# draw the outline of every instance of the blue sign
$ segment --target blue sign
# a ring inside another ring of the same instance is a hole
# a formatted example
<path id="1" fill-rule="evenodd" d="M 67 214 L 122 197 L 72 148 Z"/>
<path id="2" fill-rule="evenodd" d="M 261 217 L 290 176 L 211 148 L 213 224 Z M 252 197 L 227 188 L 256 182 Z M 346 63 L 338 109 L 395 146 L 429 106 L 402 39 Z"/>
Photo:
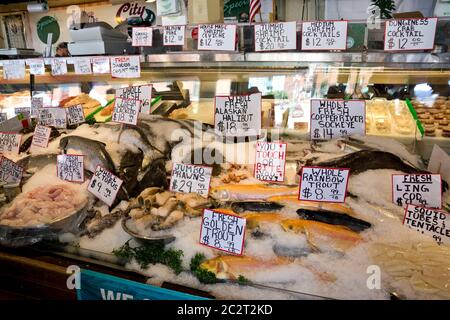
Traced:
<path id="1" fill-rule="evenodd" d="M 124 279 L 110 275 L 82 269 L 80 273 L 80 289 L 77 289 L 77 299 L 80 300 L 208 300 L 205 298 L 175 291 Z"/>

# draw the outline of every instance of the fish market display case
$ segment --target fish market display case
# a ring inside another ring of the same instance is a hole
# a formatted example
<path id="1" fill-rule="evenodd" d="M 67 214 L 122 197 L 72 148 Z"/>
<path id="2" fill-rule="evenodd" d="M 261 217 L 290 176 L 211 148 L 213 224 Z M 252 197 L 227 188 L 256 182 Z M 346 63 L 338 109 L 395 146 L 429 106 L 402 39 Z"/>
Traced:
<path id="1" fill-rule="evenodd" d="M 24 80 L 2 80 L 0 87 L 0 110 L 10 119 L 30 106 L 31 96 L 42 98 L 43 107 L 82 106 L 86 123 L 62 129 L 52 128 L 47 148 L 31 145 L 35 121 L 25 114 L 28 123 L 5 121 L 1 131 L 20 131 L 23 135 L 19 154 L 3 154 L 23 168 L 22 182 L 1 187 L 3 206 L 0 215 L 0 266 L 0 279 L 9 279 L 7 290 L 13 291 L 22 278 L 12 278 L 10 269 L 19 266 L 25 275 L 29 269 L 40 270 L 47 276 L 40 282 L 28 275 L 21 286 L 26 290 L 38 282 L 49 297 L 75 298 L 74 292 L 65 287 L 64 270 L 71 265 L 208 298 L 373 299 L 405 298 L 446 299 L 450 297 L 449 250 L 448 241 L 439 246 L 430 235 L 422 234 L 403 225 L 404 208 L 392 202 L 391 178 L 394 173 L 427 173 L 426 164 L 435 143 L 448 153 L 450 149 L 450 53 L 444 52 L 384 53 L 373 45 L 368 49 L 339 52 L 292 52 L 258 53 L 250 49 L 245 28 L 240 28 L 239 50 L 231 53 L 198 52 L 186 47 L 167 53 L 141 55 L 140 78 L 112 78 L 110 74 L 76 75 L 68 57 L 68 74 L 52 77 L 49 64 L 44 75 L 30 76 L 28 69 Z M 324 99 L 365 100 L 365 135 L 345 137 L 328 141 L 310 141 L 311 100 Z M 244 139 L 221 140 L 214 131 L 216 96 L 248 95 L 261 93 L 261 135 Z M 327 203 L 298 200 L 299 174 L 304 166 L 351 168 L 345 203 Z M 204 209 L 246 218 L 244 256 L 229 255 L 198 243 Z M 194 150 L 222 156 L 220 162 L 208 163 L 202 158 L 198 164 L 212 167 L 211 185 L 206 198 L 193 193 L 169 192 L 174 164 L 195 158 Z M 140 115 L 137 126 L 112 124 L 116 89 L 151 84 L 150 114 Z M 287 143 L 284 179 L 282 183 L 268 183 L 254 177 L 255 145 L 264 140 Z M 99 164 L 124 181 L 109 207 L 86 190 Z M 56 174 L 57 154 L 84 154 L 85 182 L 73 183 L 61 180 Z M 367 288 L 367 278 L 374 266 L 381 270 L 381 289 Z M 450 202 L 447 181 L 442 181 L 442 209 L 447 211 Z M 188 152 L 182 152 L 183 135 L 190 137 Z M 68 218 L 71 223 L 55 224 L 55 220 Z"/>

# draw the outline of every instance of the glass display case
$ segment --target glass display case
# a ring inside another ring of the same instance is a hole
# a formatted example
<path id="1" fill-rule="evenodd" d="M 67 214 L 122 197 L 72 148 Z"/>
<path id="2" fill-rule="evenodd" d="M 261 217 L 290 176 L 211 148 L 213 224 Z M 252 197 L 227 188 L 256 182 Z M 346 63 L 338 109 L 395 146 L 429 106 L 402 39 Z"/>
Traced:
<path id="1" fill-rule="evenodd" d="M 449 252 L 448 245 L 437 245 L 432 236 L 420 234 L 404 225 L 405 208 L 392 201 L 391 178 L 393 174 L 426 174 L 425 165 L 435 143 L 448 153 L 450 149 L 450 56 L 448 52 L 387 53 L 375 49 L 376 43 L 366 43 L 369 49 L 338 52 L 252 52 L 244 26 L 240 31 L 239 49 L 232 53 L 191 51 L 192 39 L 179 51 L 153 54 L 141 53 L 140 78 L 112 78 L 110 74 L 74 74 L 72 57 L 67 58 L 68 74 L 53 77 L 47 62 L 45 75 L 27 75 L 23 80 L 2 80 L 0 86 L 0 111 L 10 119 L 30 107 L 32 97 L 42 97 L 43 108 L 68 107 L 82 104 L 86 123 L 62 129 L 52 129 L 47 148 L 35 147 L 31 141 L 36 120 L 25 114 L 29 122 L 23 130 L 22 147 L 19 154 L 3 154 L 24 168 L 22 181 L 13 185 L 3 184 L 3 206 L 0 218 L 0 238 L 3 245 L 10 247 L 26 246 L 63 257 L 141 274 L 153 285 L 170 282 L 200 290 L 196 294 L 219 298 L 345 299 L 350 298 L 386 299 L 390 297 L 443 299 L 450 297 Z M 364 100 L 366 134 L 325 141 L 310 141 L 310 108 L 312 99 Z M 261 136 L 227 141 L 215 140 L 215 96 L 246 95 L 261 92 Z M 181 138 L 173 135 L 178 129 L 192 138 L 190 149 L 214 149 L 224 155 L 220 163 L 207 163 L 203 160 L 194 164 L 213 166 L 208 198 L 191 193 L 173 192 L 173 165 L 186 159 L 178 155 Z M 198 243 L 204 209 L 245 218 L 247 231 L 243 256 L 229 255 Z M 298 200 L 300 173 L 304 166 L 351 168 L 345 204 Z M 111 123 L 117 89 L 152 84 L 150 115 L 141 115 L 136 126 Z M 286 166 L 283 183 L 266 183 L 255 178 L 255 146 L 260 141 L 287 142 Z M 95 179 L 98 164 L 114 173 L 124 183 L 110 207 L 86 190 Z M 70 183 L 55 175 L 57 154 L 84 154 L 85 180 L 81 183 Z M 39 196 L 52 202 L 54 213 L 65 207 L 67 198 L 73 203 L 47 221 L 44 212 L 37 228 L 33 215 L 41 204 L 30 207 Z M 374 291 L 366 286 L 368 268 L 375 265 L 384 271 L 382 288 Z M 442 180 L 442 210 L 448 209 L 448 184 Z M 244 158 L 228 157 L 231 148 L 243 145 Z M 65 221 L 69 210 L 77 211 L 75 220 Z M 55 228 L 53 218 L 65 222 Z M 51 198 L 63 193 L 66 200 Z M 434 262 L 427 270 L 426 259 Z M 90 140 L 73 141 L 74 136 Z M 195 130 L 199 121 L 201 136 Z"/>

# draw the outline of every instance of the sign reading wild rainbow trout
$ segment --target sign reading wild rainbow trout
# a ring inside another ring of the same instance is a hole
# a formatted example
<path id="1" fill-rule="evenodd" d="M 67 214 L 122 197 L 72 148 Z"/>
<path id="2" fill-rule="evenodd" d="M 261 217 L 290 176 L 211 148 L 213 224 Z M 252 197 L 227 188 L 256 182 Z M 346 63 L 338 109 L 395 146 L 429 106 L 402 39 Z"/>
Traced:
<path id="1" fill-rule="evenodd" d="M 349 173 L 350 169 L 342 168 L 311 167 L 303 167 L 300 175 L 299 200 L 327 202 L 338 202 L 343 203 L 345 200 L 347 189 Z"/>
<path id="2" fill-rule="evenodd" d="M 409 19 L 401 19 L 387 20 L 385 26 L 384 49 L 386 51 L 426 50 L 432 50 L 434 47 L 434 42 L 437 23 L 437 18 L 413 18 Z"/>
<path id="3" fill-rule="evenodd" d="M 215 129 L 218 134 L 231 137 L 256 136 L 260 134 L 261 124 L 261 93 L 255 93 L 247 95 L 225 96 L 215 96 Z"/>
<path id="4" fill-rule="evenodd" d="M 208 197 L 209 190 L 211 177 L 212 173 L 212 167 L 185 164 L 181 163 L 174 163 L 173 165 L 170 186 L 170 191 L 177 192 L 190 193 L 194 192 L 204 197 Z"/>
<path id="5" fill-rule="evenodd" d="M 407 209 L 406 207 L 403 223 L 412 229 L 415 229 L 419 232 L 428 234 L 432 236 L 438 244 L 450 245 L 450 214 L 444 211 L 427 208 L 425 207 L 408 204 Z"/>
<path id="6" fill-rule="evenodd" d="M 310 136 L 311 140 L 329 140 L 354 134 L 365 134 L 365 100 L 340 100 L 318 99 L 312 99 L 311 102 Z"/>

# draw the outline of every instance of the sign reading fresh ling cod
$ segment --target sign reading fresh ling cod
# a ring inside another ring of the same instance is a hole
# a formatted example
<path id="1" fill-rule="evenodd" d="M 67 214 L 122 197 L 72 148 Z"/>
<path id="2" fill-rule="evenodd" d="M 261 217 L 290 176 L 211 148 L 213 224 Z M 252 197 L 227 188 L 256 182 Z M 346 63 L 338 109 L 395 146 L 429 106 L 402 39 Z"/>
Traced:
<path id="1" fill-rule="evenodd" d="M 442 204 L 442 180 L 440 174 L 392 174 L 392 201 L 399 206 L 405 207 L 409 204 L 424 206 L 430 208 L 441 208 Z"/>

